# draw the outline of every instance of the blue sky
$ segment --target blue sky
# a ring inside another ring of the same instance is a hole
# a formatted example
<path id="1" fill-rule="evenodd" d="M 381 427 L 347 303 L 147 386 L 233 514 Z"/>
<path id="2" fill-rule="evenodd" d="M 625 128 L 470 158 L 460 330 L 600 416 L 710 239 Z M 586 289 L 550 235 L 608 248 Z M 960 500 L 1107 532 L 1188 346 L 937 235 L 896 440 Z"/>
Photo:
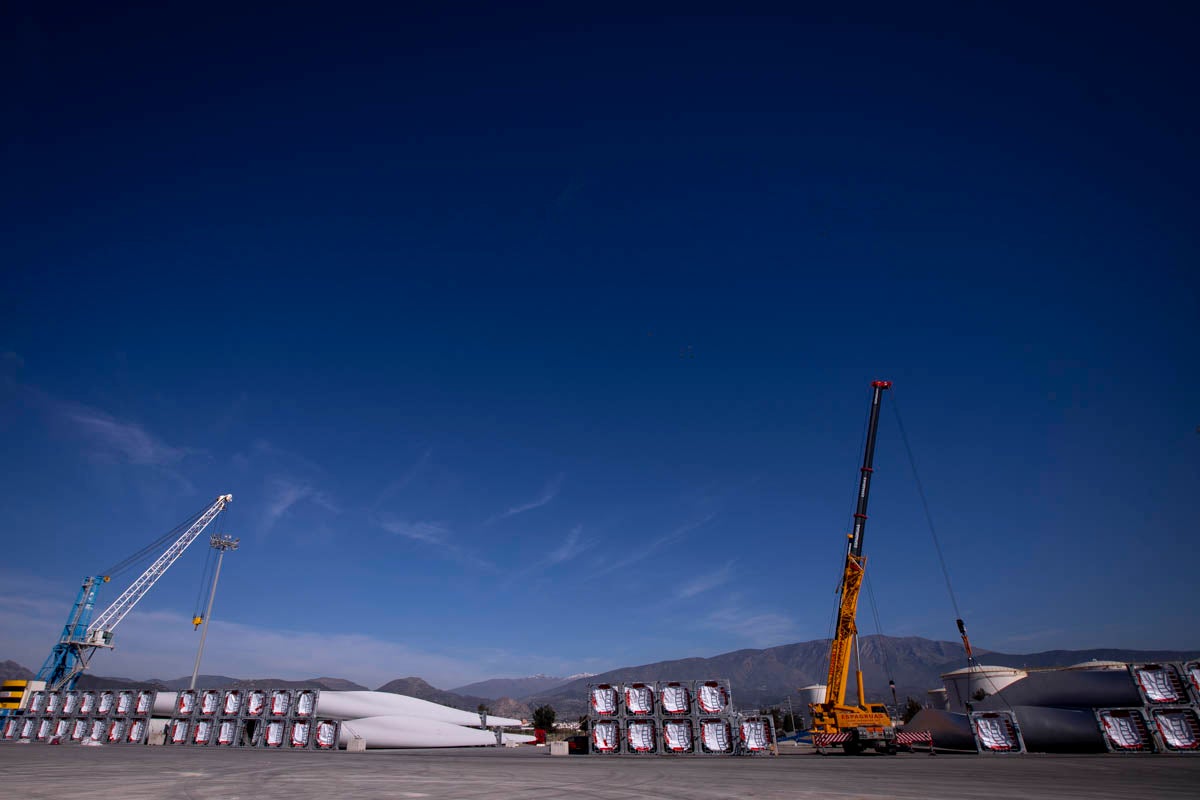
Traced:
<path id="1" fill-rule="evenodd" d="M 0 524 L 7 554 L 0 572 L 0 654 L 36 667 L 52 643 L 81 577 L 120 560 L 226 491 L 236 498 L 221 526 L 243 543 L 225 562 L 205 670 L 248 675 L 338 675 L 371 684 L 414 673 L 443 688 L 494 675 L 561 674 L 824 637 L 828 631 L 871 379 L 889 378 L 917 459 L 962 607 L 978 646 L 1009 651 L 1101 646 L 1196 647 L 1194 560 L 1200 467 L 1200 418 L 1191 381 L 1197 370 L 1196 112 L 1191 97 L 1193 19 L 1167 7 L 1042 9 L 960 4 L 831 13 L 766 10 L 737 17 L 673 10 L 492 9 L 459 4 L 386 12 L 345 4 L 218 11 L 18 8 L 4 27 L 8 90 L 0 217 Z M 866 548 L 885 633 L 954 639 L 952 613 L 891 408 L 884 408 Z M 204 558 L 190 551 L 118 630 L 118 650 L 97 660 L 99 673 L 168 678 L 189 672 L 197 640 L 189 621 Z"/>

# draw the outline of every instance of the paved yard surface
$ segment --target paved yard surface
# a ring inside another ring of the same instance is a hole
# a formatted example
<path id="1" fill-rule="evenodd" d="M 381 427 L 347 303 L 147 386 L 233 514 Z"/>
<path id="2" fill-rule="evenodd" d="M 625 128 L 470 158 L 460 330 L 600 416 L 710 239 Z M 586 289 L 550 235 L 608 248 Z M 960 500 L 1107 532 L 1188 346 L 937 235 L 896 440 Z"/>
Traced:
<path id="1" fill-rule="evenodd" d="M 0 744 L 0 798 L 62 800 L 146 800 L 253 800 L 321 798 L 448 798 L 500 800 L 507 798 L 677 798 L 681 800 L 732 798 L 963 800 L 1106 798 L 1200 798 L 1200 757 L 1025 756 L 1007 757 L 928 755 L 825 757 L 789 752 L 775 758 L 657 758 L 581 756 L 551 757 L 544 748 L 386 751 L 324 753 L 148 747 L 83 747 Z"/>

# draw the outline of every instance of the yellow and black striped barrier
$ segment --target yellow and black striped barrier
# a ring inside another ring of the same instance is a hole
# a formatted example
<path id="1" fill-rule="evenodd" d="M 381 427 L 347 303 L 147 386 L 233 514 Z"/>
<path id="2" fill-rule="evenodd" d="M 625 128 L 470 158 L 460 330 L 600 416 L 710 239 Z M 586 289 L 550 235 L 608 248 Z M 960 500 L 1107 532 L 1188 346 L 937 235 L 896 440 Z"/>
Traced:
<path id="1" fill-rule="evenodd" d="M 0 683 L 0 710 L 16 710 L 21 709 L 29 681 L 25 680 L 7 680 Z"/>

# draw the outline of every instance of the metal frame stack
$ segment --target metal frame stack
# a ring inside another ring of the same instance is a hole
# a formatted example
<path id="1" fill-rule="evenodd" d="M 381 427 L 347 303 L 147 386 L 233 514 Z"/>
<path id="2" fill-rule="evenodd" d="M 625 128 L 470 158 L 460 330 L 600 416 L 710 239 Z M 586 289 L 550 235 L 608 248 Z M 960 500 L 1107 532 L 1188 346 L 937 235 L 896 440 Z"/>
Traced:
<path id="1" fill-rule="evenodd" d="M 697 753 L 698 725 L 693 713 L 695 702 L 692 682 L 680 682 L 668 681 L 658 683 L 656 687 L 659 721 L 659 747 L 662 754 L 672 756 L 691 756 Z"/>
<path id="2" fill-rule="evenodd" d="M 621 753 L 621 720 L 623 716 L 623 687 L 619 684 L 588 684 L 588 754 L 613 755 Z"/>
<path id="3" fill-rule="evenodd" d="M 599 755 L 660 755 L 669 757 L 763 755 L 775 753 L 776 734 L 772 719 L 766 715 L 738 713 L 733 706 L 729 680 L 606 683 L 588 685 L 588 753 Z"/>
<path id="4" fill-rule="evenodd" d="M 1150 707 L 1179 706 L 1194 702 L 1179 665 L 1171 663 L 1138 663 L 1129 665 L 1130 674 L 1143 700 L 1143 705 Z"/>
<path id="5" fill-rule="evenodd" d="M 1169 663 L 1130 663 L 1129 672 L 1142 698 L 1144 706 L 1140 710 L 1155 750 L 1161 753 L 1188 754 L 1200 754 L 1200 662 Z M 1098 719 L 1112 709 L 1097 710 Z M 1105 731 L 1106 745 L 1111 745 L 1109 732 Z"/>
<path id="6" fill-rule="evenodd" d="M 1153 730 L 1153 723 L 1142 708 L 1109 708 L 1095 710 L 1096 718 L 1108 752 L 1118 754 L 1141 754 L 1158 752 L 1159 746 Z"/>
<path id="7" fill-rule="evenodd" d="M 695 716 L 697 737 L 696 746 L 696 755 L 717 756 L 728 756 L 740 754 L 740 719 L 734 708 L 730 683 L 727 679 L 714 680 L 699 680 L 692 683 L 693 712 Z M 727 744 L 727 749 L 721 749 L 720 744 Z"/>
<path id="8" fill-rule="evenodd" d="M 1015 715 L 1012 711 L 976 711 L 970 713 L 969 717 L 978 752 L 982 754 L 1005 755 L 1025 753 L 1026 749 L 1023 737 Z"/>
<path id="9" fill-rule="evenodd" d="M 146 744 L 153 710 L 154 690 L 61 691 L 57 692 L 38 690 L 31 694 L 29 707 L 25 713 L 9 717 L 0 731 L 0 741 L 18 741 L 23 740 L 64 743 L 82 743 L 86 741 L 117 745 Z"/>
<path id="10" fill-rule="evenodd" d="M 275 749 L 286 750 L 337 750 L 341 722 L 318 715 L 319 689 L 229 689 L 224 690 L 200 690 L 187 697 L 181 692 L 176 704 L 177 713 L 168 723 L 166 744 L 178 746 Z"/>
<path id="11" fill-rule="evenodd" d="M 737 754 L 744 756 L 763 756 L 776 754 L 776 734 L 773 722 L 773 718 L 769 715 L 749 714 L 751 715 L 738 715 L 738 731 Z"/>

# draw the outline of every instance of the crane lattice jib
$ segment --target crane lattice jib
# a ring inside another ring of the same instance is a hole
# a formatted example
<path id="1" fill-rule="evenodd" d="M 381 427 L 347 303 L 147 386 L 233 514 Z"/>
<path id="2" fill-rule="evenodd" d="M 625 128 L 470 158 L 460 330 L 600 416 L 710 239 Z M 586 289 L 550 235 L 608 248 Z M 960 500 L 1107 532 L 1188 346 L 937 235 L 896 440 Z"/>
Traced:
<path id="1" fill-rule="evenodd" d="M 111 632 L 163 575 L 167 570 L 199 536 L 232 499 L 232 495 L 226 494 L 218 497 L 213 504 L 152 564 L 120 595 L 114 603 L 97 616 L 88 628 L 89 634 L 99 631 Z"/>

